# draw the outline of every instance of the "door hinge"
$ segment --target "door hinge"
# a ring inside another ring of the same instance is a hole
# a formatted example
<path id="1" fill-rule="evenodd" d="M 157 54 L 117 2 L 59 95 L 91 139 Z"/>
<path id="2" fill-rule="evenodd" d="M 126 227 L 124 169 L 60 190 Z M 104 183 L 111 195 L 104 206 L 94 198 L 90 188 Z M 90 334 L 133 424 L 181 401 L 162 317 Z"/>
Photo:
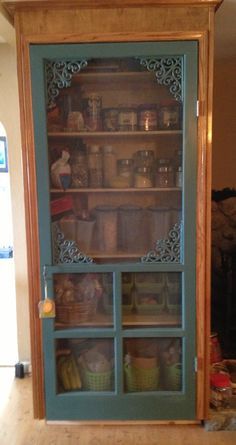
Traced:
<path id="1" fill-rule="evenodd" d="M 197 100 L 196 107 L 196 116 L 199 117 L 200 109 L 200 105 L 199 100 Z"/>
<path id="2" fill-rule="evenodd" d="M 197 372 L 198 370 L 198 359 L 196 356 L 194 359 L 194 371 Z"/>

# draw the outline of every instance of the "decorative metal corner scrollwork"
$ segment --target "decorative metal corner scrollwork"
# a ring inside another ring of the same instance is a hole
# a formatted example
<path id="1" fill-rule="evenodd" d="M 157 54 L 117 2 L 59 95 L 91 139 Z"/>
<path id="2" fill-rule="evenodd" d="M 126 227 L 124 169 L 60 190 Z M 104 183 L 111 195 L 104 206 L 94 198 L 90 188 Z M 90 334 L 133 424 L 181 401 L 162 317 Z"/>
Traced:
<path id="1" fill-rule="evenodd" d="M 54 264 L 77 263 L 93 263 L 93 259 L 80 252 L 78 247 L 75 242 L 70 240 L 66 240 L 63 233 L 60 230 L 58 224 L 53 224 L 53 234 L 52 232 L 53 240 L 53 256 Z"/>
<path id="2" fill-rule="evenodd" d="M 183 100 L 182 93 L 182 78 L 183 68 L 182 70 L 183 58 L 179 57 L 147 58 L 139 58 L 138 59 L 141 65 L 147 68 L 148 71 L 155 71 L 156 78 L 159 84 L 167 86 L 177 101 L 181 102 Z"/>
<path id="3" fill-rule="evenodd" d="M 141 262 L 156 263 L 165 263 L 172 262 L 179 263 L 181 260 L 181 241 L 182 223 L 178 224 L 175 224 L 173 228 L 170 230 L 168 238 L 159 240 L 156 242 L 156 246 L 155 250 L 151 251 L 145 256 L 141 257 Z"/>
<path id="4" fill-rule="evenodd" d="M 71 80 L 73 75 L 81 71 L 81 69 L 86 68 L 88 63 L 84 58 L 80 60 L 72 61 L 61 60 L 51 61 L 47 60 L 45 64 L 45 68 L 47 87 L 47 106 L 50 108 L 55 105 L 55 100 L 58 95 L 60 89 L 69 87 L 71 84 Z"/>

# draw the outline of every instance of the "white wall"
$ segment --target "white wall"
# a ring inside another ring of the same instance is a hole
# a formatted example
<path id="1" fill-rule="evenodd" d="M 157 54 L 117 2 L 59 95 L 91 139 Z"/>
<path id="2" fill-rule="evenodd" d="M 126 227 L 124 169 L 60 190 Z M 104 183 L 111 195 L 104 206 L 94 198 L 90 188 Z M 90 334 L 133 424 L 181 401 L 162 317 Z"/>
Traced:
<path id="1" fill-rule="evenodd" d="M 29 312 L 28 297 L 27 272 L 26 247 L 24 200 L 23 178 L 22 167 L 19 105 L 17 79 L 16 54 L 15 45 L 4 44 L 0 44 L 0 120 L 4 126 L 7 134 L 8 142 L 9 167 L 12 202 L 13 232 L 14 257 L 15 263 L 16 293 L 17 323 L 18 347 L 20 360 L 30 360 Z"/>

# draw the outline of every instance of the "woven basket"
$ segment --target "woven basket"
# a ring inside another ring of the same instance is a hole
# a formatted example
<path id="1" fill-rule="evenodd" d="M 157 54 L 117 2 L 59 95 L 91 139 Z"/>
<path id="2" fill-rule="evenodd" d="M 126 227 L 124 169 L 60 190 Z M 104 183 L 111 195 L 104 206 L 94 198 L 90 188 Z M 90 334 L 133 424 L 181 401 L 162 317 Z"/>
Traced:
<path id="1" fill-rule="evenodd" d="M 163 373 L 165 381 L 165 386 L 166 390 L 173 391 L 179 391 L 181 390 L 182 372 L 182 364 L 180 363 L 174 363 L 176 364 L 165 366 L 163 368 Z"/>
<path id="2" fill-rule="evenodd" d="M 131 365 L 124 365 L 126 388 L 128 392 L 152 391 L 158 390 L 159 384 L 159 367 L 149 368 L 141 368 L 135 367 Z"/>
<path id="3" fill-rule="evenodd" d="M 113 370 L 101 373 L 97 373 L 89 371 L 86 369 L 82 369 L 81 375 L 82 379 L 82 388 L 83 390 L 92 391 L 111 391 L 113 388 Z"/>
<path id="4" fill-rule="evenodd" d="M 57 321 L 62 323 L 71 325 L 72 324 L 76 324 L 85 322 L 91 320 L 95 314 L 97 309 L 97 303 L 94 301 L 90 301 L 86 302 L 76 303 L 71 303 L 64 305 L 56 304 L 56 317 Z"/>

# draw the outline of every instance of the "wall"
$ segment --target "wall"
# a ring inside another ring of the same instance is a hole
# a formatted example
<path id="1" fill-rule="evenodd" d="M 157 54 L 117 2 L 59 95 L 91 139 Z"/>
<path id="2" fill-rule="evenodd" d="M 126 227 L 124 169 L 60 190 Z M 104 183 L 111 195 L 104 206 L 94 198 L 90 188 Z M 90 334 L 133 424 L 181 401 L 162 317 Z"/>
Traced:
<path id="1" fill-rule="evenodd" d="M 228 187 L 232 188 L 236 188 L 236 102 L 236 58 L 229 60 L 227 59 L 215 60 L 214 81 L 213 116 L 213 153 L 212 164 L 213 172 L 212 185 L 213 189 L 218 190 Z"/>
<path id="2" fill-rule="evenodd" d="M 13 237 L 16 285 L 17 330 L 18 340 L 19 359 L 29 361 L 30 357 L 29 312 L 28 307 L 27 265 L 26 254 L 25 216 L 24 215 L 24 196 L 22 166 L 21 151 L 20 127 L 18 95 L 17 79 L 16 54 L 15 45 L 3 44 L 0 45 L 0 58 L 1 62 L 0 69 L 0 120 L 4 126 L 8 137 L 9 166 L 12 202 L 13 230 Z"/>

